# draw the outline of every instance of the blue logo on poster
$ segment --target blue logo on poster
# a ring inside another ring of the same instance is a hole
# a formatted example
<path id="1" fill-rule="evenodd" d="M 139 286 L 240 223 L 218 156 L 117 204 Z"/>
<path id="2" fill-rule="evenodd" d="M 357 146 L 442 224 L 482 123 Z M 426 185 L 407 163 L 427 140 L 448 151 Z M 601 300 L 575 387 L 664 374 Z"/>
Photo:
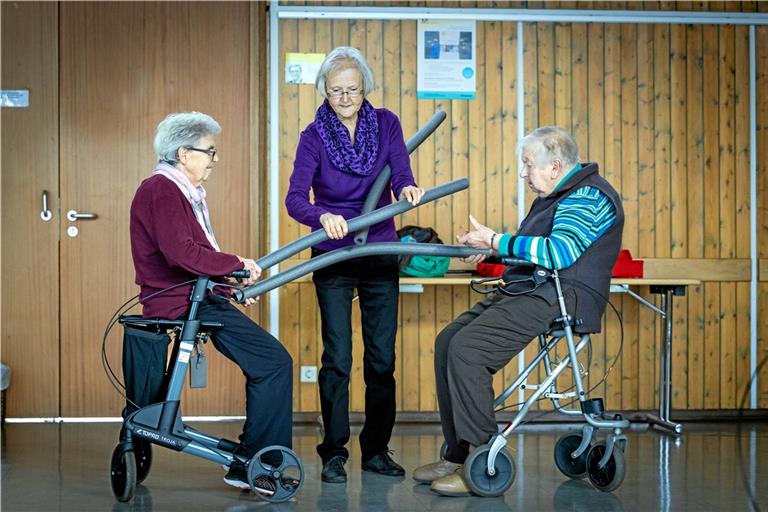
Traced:
<path id="1" fill-rule="evenodd" d="M 473 72 L 472 68 L 468 67 L 465 67 L 462 71 L 463 76 L 468 79 L 472 77 L 473 76 Z"/>

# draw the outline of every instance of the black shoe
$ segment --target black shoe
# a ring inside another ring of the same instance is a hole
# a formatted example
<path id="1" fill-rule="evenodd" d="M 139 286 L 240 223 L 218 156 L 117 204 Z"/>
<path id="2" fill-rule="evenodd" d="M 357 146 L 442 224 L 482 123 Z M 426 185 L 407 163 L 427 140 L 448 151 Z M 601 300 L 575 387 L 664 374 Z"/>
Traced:
<path id="1" fill-rule="evenodd" d="M 321 475 L 322 482 L 333 483 L 345 483 L 347 480 L 347 475 L 343 466 L 346 462 L 346 458 L 342 456 L 338 455 L 331 458 L 331 459 L 324 463 Z"/>
<path id="2" fill-rule="evenodd" d="M 405 475 L 405 470 L 390 457 L 390 451 L 384 451 L 361 463 L 363 471 L 370 471 L 389 476 L 401 476 Z"/>
<path id="3" fill-rule="evenodd" d="M 224 478 L 225 483 L 242 490 L 247 491 L 251 490 L 251 486 L 248 482 L 246 467 L 244 463 L 236 459 L 230 465 L 227 473 Z M 269 496 L 273 495 L 276 487 L 274 481 L 269 476 L 263 475 L 256 478 L 254 486 L 257 492 L 264 495 Z"/>

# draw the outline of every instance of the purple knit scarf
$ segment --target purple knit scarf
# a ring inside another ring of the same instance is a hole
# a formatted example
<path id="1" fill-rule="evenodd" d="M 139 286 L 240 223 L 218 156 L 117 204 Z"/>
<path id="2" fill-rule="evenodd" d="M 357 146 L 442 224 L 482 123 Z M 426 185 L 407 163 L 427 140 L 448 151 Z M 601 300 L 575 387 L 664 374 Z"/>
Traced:
<path id="1" fill-rule="evenodd" d="M 378 139 L 379 131 L 378 122 L 375 110 L 368 100 L 364 100 L 358 112 L 358 117 L 354 148 L 351 142 L 349 132 L 339 119 L 326 99 L 316 112 L 315 121 L 316 128 L 331 161 L 337 168 L 346 173 L 366 176 L 371 174 L 377 157 L 379 143 Z"/>

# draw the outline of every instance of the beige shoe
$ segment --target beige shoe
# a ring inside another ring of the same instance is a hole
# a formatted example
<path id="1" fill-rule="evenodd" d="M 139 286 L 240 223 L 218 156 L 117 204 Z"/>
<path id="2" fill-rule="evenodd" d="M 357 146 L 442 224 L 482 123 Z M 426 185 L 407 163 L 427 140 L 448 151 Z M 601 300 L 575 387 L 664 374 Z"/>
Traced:
<path id="1" fill-rule="evenodd" d="M 451 474 L 462 468 L 462 465 L 444 460 L 420 467 L 413 471 L 413 477 L 417 482 L 427 484 Z"/>
<path id="2" fill-rule="evenodd" d="M 446 496 L 454 497 L 471 496 L 472 494 L 468 486 L 465 481 L 463 471 L 463 466 L 460 466 L 460 469 L 451 474 L 432 482 L 431 489 L 441 495 Z"/>

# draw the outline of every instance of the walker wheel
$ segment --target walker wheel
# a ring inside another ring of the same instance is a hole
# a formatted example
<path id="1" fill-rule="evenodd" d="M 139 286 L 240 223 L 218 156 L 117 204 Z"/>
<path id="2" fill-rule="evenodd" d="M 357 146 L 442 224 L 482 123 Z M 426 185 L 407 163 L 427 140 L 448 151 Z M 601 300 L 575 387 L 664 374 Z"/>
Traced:
<path id="1" fill-rule="evenodd" d="M 605 492 L 610 492 L 618 488 L 624 480 L 626 468 L 625 467 L 623 451 L 618 444 L 615 444 L 610 457 L 604 467 L 600 468 L 598 466 L 606 451 L 607 447 L 605 440 L 597 443 L 588 451 L 586 463 L 586 467 L 590 482 L 598 489 Z"/>
<path id="2" fill-rule="evenodd" d="M 464 465 L 464 477 L 472 492 L 479 496 L 488 497 L 500 496 L 507 491 L 514 481 L 516 474 L 515 462 L 505 449 L 500 450 L 494 461 L 495 474 L 491 477 L 487 471 L 487 463 L 490 450 L 490 444 L 485 444 L 477 447 L 471 452 Z"/>
<path id="3" fill-rule="evenodd" d="M 117 445 L 112 455 L 111 462 L 110 480 L 113 493 L 117 500 L 121 502 L 129 502 L 133 496 L 136 485 L 136 464 L 133 450 L 127 450 L 122 443 Z"/>
<path id="4" fill-rule="evenodd" d="M 247 471 L 248 481 L 254 493 L 260 498 L 268 502 L 277 503 L 286 501 L 293 497 L 300 490 L 304 480 L 304 468 L 297 454 L 288 448 L 282 446 L 272 445 L 264 448 L 255 454 L 247 463 Z"/>
<path id="5" fill-rule="evenodd" d="M 447 441 L 443 441 L 443 442 L 440 449 L 440 460 L 444 460 L 448 453 L 448 449 L 449 449 Z"/>
<path id="6" fill-rule="evenodd" d="M 136 463 L 136 477 L 137 483 L 143 482 L 149 474 L 152 463 L 152 446 L 150 442 L 135 436 L 132 441 L 134 454 Z"/>
<path id="7" fill-rule="evenodd" d="M 554 449 L 554 458 L 556 467 L 567 477 L 575 479 L 581 479 L 587 476 L 587 472 L 586 461 L 589 448 L 577 458 L 574 459 L 571 455 L 581 444 L 583 435 L 570 433 L 562 436 L 558 439 Z"/>

